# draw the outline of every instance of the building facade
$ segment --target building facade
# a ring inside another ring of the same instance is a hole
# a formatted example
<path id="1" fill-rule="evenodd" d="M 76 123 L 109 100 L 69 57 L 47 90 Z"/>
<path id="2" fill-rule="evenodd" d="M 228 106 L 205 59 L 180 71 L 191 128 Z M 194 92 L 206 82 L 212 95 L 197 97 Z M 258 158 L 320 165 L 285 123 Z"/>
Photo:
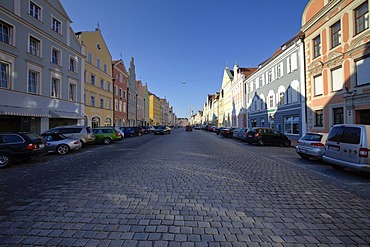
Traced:
<path id="1" fill-rule="evenodd" d="M 303 33 L 299 32 L 296 36 L 284 44 L 268 59 L 264 62 L 260 64 L 258 69 L 246 79 L 245 83 L 246 97 L 248 116 L 248 127 L 267 127 L 274 128 L 285 134 L 292 139 L 299 139 L 306 132 L 305 99 L 304 66 Z"/>
<path id="2" fill-rule="evenodd" d="M 83 124 L 83 117 L 84 107 L 82 103 L 82 99 L 84 85 L 82 79 L 84 68 L 84 47 L 78 42 L 70 25 L 71 21 L 59 0 L 50 1 L 32 0 L 16 0 L 12 1 L 0 0 L 0 23 L 1 27 L 0 46 L 0 65 L 1 69 L 0 88 L 0 131 L 28 131 L 38 133 L 59 125 L 74 124 Z"/>
<path id="3" fill-rule="evenodd" d="M 125 67 L 124 63 L 122 59 L 118 60 L 112 61 L 113 85 L 114 83 L 114 125 L 118 127 L 122 127 L 127 126 L 128 122 L 127 103 L 127 93 L 128 77 L 128 73 Z"/>
<path id="4" fill-rule="evenodd" d="M 129 75 L 128 82 L 128 116 L 129 126 L 137 126 L 137 99 L 136 77 L 134 58 L 132 57 L 130 61 Z"/>
<path id="5" fill-rule="evenodd" d="M 81 43 L 85 46 L 85 54 L 86 58 L 85 63 L 84 79 L 85 83 L 84 92 L 85 112 L 85 124 L 93 127 L 93 128 L 101 126 L 113 126 L 113 91 L 114 89 L 112 79 L 112 58 L 108 48 L 104 40 L 100 29 L 97 28 L 93 31 L 76 32 L 76 36 Z"/>
<path id="6" fill-rule="evenodd" d="M 302 17 L 302 30 L 305 34 L 305 52 L 307 95 L 307 125 L 309 130 L 328 133 L 332 125 L 346 123 L 370 124 L 370 40 L 369 17 L 369 0 L 312 0 L 307 4 Z"/>
<path id="7" fill-rule="evenodd" d="M 149 124 L 152 126 L 156 126 L 162 124 L 162 120 L 161 122 L 162 116 L 162 112 L 161 101 L 159 97 L 154 94 L 150 92 L 149 93 Z"/>
<path id="8" fill-rule="evenodd" d="M 143 91 L 143 86 L 142 81 L 138 80 L 140 81 L 136 81 L 136 124 L 139 126 L 144 126 L 145 118 L 145 103 Z"/>

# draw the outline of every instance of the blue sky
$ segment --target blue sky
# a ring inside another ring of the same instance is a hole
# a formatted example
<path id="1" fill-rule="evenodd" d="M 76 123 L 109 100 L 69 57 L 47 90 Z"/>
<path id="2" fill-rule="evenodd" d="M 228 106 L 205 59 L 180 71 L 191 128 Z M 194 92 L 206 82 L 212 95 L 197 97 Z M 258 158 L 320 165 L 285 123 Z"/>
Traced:
<path id="1" fill-rule="evenodd" d="M 131 56 L 135 59 L 137 80 L 141 80 L 148 85 L 149 91 L 162 98 L 166 97 L 178 117 L 189 117 L 191 110 L 196 111 L 202 109 L 207 96 L 220 90 L 224 68 L 228 65 L 231 70 L 236 62 L 241 67 L 255 67 L 268 58 L 283 44 L 299 32 L 303 11 L 309 0 L 153 0 L 60 0 L 72 21 L 72 27 L 74 31 L 90 31 L 95 29 L 98 23 L 113 58 L 118 59 L 122 57 L 128 69 Z"/>

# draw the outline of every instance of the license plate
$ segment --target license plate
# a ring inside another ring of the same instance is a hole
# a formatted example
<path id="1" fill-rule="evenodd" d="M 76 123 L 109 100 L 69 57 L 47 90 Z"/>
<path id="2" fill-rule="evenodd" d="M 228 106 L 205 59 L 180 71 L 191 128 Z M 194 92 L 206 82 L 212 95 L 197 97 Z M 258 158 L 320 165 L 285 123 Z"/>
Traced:
<path id="1" fill-rule="evenodd" d="M 338 146 L 328 146 L 327 149 L 330 150 L 335 151 L 339 151 L 340 149 L 340 147 Z"/>
<path id="2" fill-rule="evenodd" d="M 252 135 L 248 135 L 248 137 L 252 137 Z"/>
<path id="3" fill-rule="evenodd" d="M 39 148 L 44 148 L 45 146 L 45 144 L 39 144 Z"/>

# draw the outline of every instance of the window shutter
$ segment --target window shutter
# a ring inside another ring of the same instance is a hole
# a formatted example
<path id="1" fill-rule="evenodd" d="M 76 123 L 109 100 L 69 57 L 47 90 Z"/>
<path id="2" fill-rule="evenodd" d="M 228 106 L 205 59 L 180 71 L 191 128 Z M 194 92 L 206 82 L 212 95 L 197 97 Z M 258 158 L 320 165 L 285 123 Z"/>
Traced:
<path id="1" fill-rule="evenodd" d="M 343 72 L 342 67 L 335 69 L 331 71 L 332 81 L 332 91 L 337 91 L 342 90 L 343 86 Z"/>
<path id="2" fill-rule="evenodd" d="M 297 53 L 293 53 L 291 56 L 291 65 L 292 71 L 297 70 L 298 65 L 297 62 Z"/>
<path id="3" fill-rule="evenodd" d="M 370 57 L 367 57 L 367 58 L 360 60 L 356 62 L 356 72 L 357 86 L 365 84 L 370 83 L 370 72 L 369 74 L 370 68 Z"/>
<path id="4" fill-rule="evenodd" d="M 314 80 L 314 96 L 322 95 L 323 93 L 323 84 L 322 75 L 315 77 Z"/>

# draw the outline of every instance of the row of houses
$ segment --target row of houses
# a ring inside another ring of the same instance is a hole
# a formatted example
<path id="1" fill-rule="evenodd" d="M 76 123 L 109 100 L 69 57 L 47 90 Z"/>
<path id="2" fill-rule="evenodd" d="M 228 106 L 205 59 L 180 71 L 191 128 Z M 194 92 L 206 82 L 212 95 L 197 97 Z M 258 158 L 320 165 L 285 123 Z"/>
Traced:
<path id="1" fill-rule="evenodd" d="M 71 21 L 59 0 L 0 0 L 0 66 L 1 70 L 0 85 L 0 131 L 28 131 L 39 133 L 56 126 L 63 125 L 114 126 L 174 125 L 177 120 L 173 108 L 165 98 L 161 98 L 150 92 L 147 85 L 136 79 L 134 58 L 131 58 L 128 70 L 122 59 L 113 60 L 110 52 L 99 28 L 92 31 L 74 32 L 71 27 Z"/>
<path id="2" fill-rule="evenodd" d="M 329 132 L 330 128 L 335 124 L 347 123 L 370 124 L 370 40 L 369 17 L 369 0 L 310 0 L 305 8 L 302 17 L 302 23 L 300 31 L 285 43 L 269 58 L 254 68 L 242 68 L 237 65 L 232 69 L 226 67 L 223 74 L 222 85 L 219 92 L 207 96 L 204 108 L 193 114 L 190 120 L 191 124 L 210 124 L 218 126 L 246 128 L 259 126 L 264 127 L 271 127 L 279 130 L 293 139 L 297 139 L 308 131 L 321 132 Z"/>

